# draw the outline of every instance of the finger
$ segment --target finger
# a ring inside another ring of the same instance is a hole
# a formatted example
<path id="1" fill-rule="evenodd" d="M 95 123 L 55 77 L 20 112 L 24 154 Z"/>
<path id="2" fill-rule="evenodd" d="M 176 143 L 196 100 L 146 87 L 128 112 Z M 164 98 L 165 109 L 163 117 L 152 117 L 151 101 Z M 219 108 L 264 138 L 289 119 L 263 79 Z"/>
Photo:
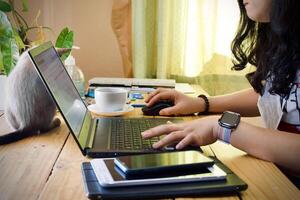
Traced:
<path id="1" fill-rule="evenodd" d="M 164 91 L 166 92 L 162 92 L 157 94 L 151 98 L 147 104 L 147 106 L 151 106 L 157 102 L 161 100 L 174 100 L 174 97 L 172 92 L 170 91 Z"/>
<path id="2" fill-rule="evenodd" d="M 144 101 L 149 104 L 149 102 L 151 102 L 153 98 L 157 96 L 161 93 L 165 91 L 164 90 L 160 88 L 158 89 L 149 95 L 147 99 Z M 150 105 L 151 105 L 154 103 L 152 102 Z"/>
<path id="3" fill-rule="evenodd" d="M 147 98 L 145 100 L 146 103 L 150 101 L 150 99 L 151 99 L 156 95 L 166 90 L 167 89 L 159 88 L 157 89 L 153 92 L 149 94 Z"/>
<path id="4" fill-rule="evenodd" d="M 177 131 L 173 132 L 169 134 L 164 137 L 159 141 L 153 144 L 153 148 L 161 148 L 168 145 L 176 143 L 181 140 L 181 139 L 183 136 L 183 131 Z"/>
<path id="5" fill-rule="evenodd" d="M 149 94 L 145 100 L 146 103 L 149 102 L 152 97 L 159 93 L 158 89 L 154 91 Z"/>
<path id="6" fill-rule="evenodd" d="M 184 138 L 176 145 L 176 149 L 177 149 L 179 150 L 184 148 L 189 145 L 193 142 L 193 138 L 192 134 L 187 135 L 185 138 Z"/>
<path id="7" fill-rule="evenodd" d="M 175 124 L 164 124 L 166 125 L 162 125 L 152 128 L 141 133 L 142 137 L 146 139 L 149 138 L 162 135 L 165 134 L 171 133 L 172 132 L 177 131 L 181 129 L 181 127 Z"/>

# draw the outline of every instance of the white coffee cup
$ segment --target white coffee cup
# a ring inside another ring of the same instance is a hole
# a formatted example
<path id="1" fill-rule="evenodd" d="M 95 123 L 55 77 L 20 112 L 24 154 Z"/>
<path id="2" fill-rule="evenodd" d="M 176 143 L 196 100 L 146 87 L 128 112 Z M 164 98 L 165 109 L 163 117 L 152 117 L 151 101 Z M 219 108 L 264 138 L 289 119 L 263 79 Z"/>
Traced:
<path id="1" fill-rule="evenodd" d="M 95 91 L 95 99 L 97 110 L 103 112 L 111 112 L 120 111 L 124 109 L 127 99 L 127 97 L 128 93 L 126 89 L 120 88 L 115 88 L 103 87 L 101 88 L 96 88 Z"/>

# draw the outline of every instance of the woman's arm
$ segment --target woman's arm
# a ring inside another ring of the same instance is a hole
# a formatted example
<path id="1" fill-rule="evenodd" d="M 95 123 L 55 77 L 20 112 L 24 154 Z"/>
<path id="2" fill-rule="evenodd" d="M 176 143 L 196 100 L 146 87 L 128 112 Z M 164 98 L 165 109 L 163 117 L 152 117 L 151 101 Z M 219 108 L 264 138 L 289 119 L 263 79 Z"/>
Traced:
<path id="1" fill-rule="evenodd" d="M 300 134 L 298 134 L 269 129 L 254 126 L 242 121 L 241 122 L 236 130 L 232 132 L 230 141 L 233 146 L 246 152 L 249 154 L 261 159 L 267 160 L 276 163 L 276 164 L 292 171 L 296 174 L 300 176 Z"/>
<path id="2" fill-rule="evenodd" d="M 234 93 L 220 96 L 209 97 L 209 112 L 214 113 L 221 113 L 228 110 L 240 113 L 243 116 L 258 116 L 259 112 L 257 107 L 257 103 L 259 95 L 251 88 Z M 173 107 L 165 108 L 160 111 L 160 115 L 183 115 L 190 114 L 198 112 L 203 112 L 205 108 L 205 101 L 201 98 L 190 97 L 185 95 L 184 94 L 172 89 L 164 89 L 160 88 L 150 94 L 146 100 L 147 106 L 151 106 L 160 100 L 165 99 L 171 100 L 175 103 Z"/>
<path id="3" fill-rule="evenodd" d="M 249 89 L 247 89 L 234 93 L 226 95 L 211 97 L 209 98 L 209 102 L 210 106 L 209 111 L 212 113 L 221 113 L 227 110 L 239 113 L 243 116 L 251 117 L 258 116 L 259 116 L 259 112 L 257 107 L 257 103 L 259 95 L 259 94 L 255 92 L 253 88 Z"/>
<path id="4" fill-rule="evenodd" d="M 241 121 L 237 129 L 232 132 L 230 141 L 231 145 L 248 153 L 249 154 L 258 158 L 273 162 L 280 166 L 290 170 L 295 174 L 300 175 L 300 134 L 289 133 L 255 126 L 242 121 Z M 168 124 L 157 126 L 142 133 L 143 138 L 150 138 L 154 136 L 166 135 L 161 140 L 153 145 L 154 148 L 160 148 L 176 143 L 176 149 L 181 149 L 189 145 L 201 146 L 213 143 L 218 139 L 220 130 L 218 122 L 219 116 L 212 116 L 178 124 Z"/>

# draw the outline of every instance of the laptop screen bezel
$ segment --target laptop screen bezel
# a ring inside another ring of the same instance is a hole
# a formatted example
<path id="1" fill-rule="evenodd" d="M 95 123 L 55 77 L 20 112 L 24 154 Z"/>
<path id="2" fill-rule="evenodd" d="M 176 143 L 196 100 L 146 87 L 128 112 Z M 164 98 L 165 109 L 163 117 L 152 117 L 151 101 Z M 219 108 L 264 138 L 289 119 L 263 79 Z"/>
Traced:
<path id="1" fill-rule="evenodd" d="M 52 48 L 55 52 L 58 57 L 60 57 L 59 56 L 56 50 L 53 46 L 51 42 L 52 41 L 50 41 L 43 44 L 28 51 L 28 54 L 33 65 L 47 90 L 50 95 L 57 106 L 64 120 L 67 125 L 69 130 L 73 136 L 83 155 L 86 155 L 86 145 L 83 149 L 81 146 L 77 137 L 73 131 L 70 125 L 67 120 L 54 96 L 46 82 L 46 81 L 42 73 L 40 71 L 38 66 L 37 68 L 37 64 L 35 61 L 34 57 Z M 83 122 L 88 117 L 92 118 L 85 104 L 84 105 L 86 109 L 86 110 Z M 61 60 L 62 59 L 59 59 L 61 64 L 64 66 L 64 65 Z M 68 72 L 67 75 L 67 76 L 72 80 Z M 75 87 L 76 88 L 73 82 L 74 81 L 71 81 L 74 88 Z M 77 89 L 76 90 L 77 92 L 79 96 L 81 96 L 80 95 Z M 82 122 L 81 128 L 82 129 L 83 124 Z M 67 73 L 65 66 L 64 69 Z M 90 134 L 91 134 L 90 130 L 88 134 Z M 89 138 L 91 136 L 90 135 L 87 137 Z M 81 129 L 80 131 L 81 134 Z"/>

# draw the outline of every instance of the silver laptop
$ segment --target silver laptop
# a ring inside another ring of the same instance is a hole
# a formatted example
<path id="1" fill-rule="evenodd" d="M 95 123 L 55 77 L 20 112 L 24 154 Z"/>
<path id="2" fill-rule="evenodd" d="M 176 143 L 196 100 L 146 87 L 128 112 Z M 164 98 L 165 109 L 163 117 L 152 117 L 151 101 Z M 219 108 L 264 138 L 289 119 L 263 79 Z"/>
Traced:
<path id="1" fill-rule="evenodd" d="M 166 123 L 168 121 L 173 121 L 175 122 L 183 119 L 173 118 L 120 118 L 122 117 L 100 118 L 94 119 L 91 115 L 73 83 L 51 42 L 48 42 L 29 51 L 30 57 L 38 73 L 49 93 L 54 100 L 72 134 L 83 154 L 92 157 L 111 157 L 123 155 L 149 153 L 163 151 L 170 151 L 175 149 L 171 147 L 158 150 L 152 148 L 152 144 L 158 140 L 158 137 L 146 140 L 141 138 L 141 132 L 157 125 Z"/>

